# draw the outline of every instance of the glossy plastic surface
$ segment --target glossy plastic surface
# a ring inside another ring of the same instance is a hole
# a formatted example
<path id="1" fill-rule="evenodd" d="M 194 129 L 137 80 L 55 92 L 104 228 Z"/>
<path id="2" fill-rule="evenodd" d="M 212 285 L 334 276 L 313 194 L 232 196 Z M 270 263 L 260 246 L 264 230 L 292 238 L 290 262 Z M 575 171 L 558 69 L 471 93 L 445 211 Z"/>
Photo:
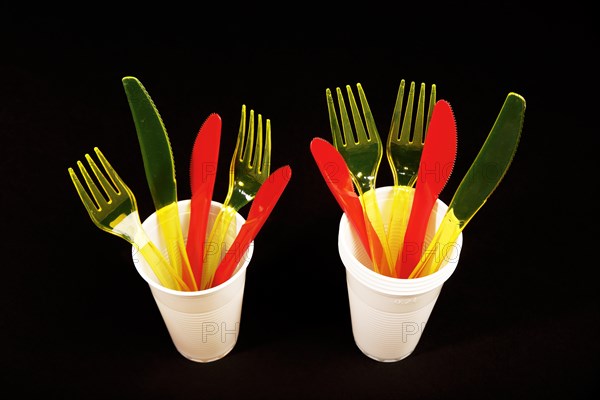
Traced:
<path id="1" fill-rule="evenodd" d="M 234 241 L 221 261 L 217 269 L 212 283 L 212 287 L 218 286 L 228 280 L 235 271 L 234 270 L 264 224 L 271 213 L 287 185 L 291 177 L 291 166 L 283 166 L 274 171 L 266 181 L 260 187 L 252 203 L 247 217 L 236 237 Z"/>
<path id="2" fill-rule="evenodd" d="M 413 121 L 413 110 L 415 91 L 415 81 L 411 82 L 407 98 L 406 106 L 403 111 L 403 106 L 405 90 L 405 80 L 401 80 L 392 117 L 386 145 L 386 154 L 394 179 L 394 191 L 393 206 L 388 223 L 387 236 L 392 260 L 397 260 L 401 251 L 412 204 L 407 201 L 413 197 L 408 194 L 407 188 L 412 188 L 416 181 L 425 137 L 436 99 L 436 84 L 431 85 L 427 115 L 425 119 L 425 98 L 426 84 L 421 82 L 416 113 Z"/>
<path id="3" fill-rule="evenodd" d="M 340 87 L 336 88 L 338 102 L 342 126 L 342 130 L 340 128 L 331 91 L 327 88 L 326 93 L 330 123 L 333 139 L 333 143 L 344 159 L 350 171 L 363 205 L 364 212 L 375 230 L 378 239 L 370 238 L 369 243 L 376 243 L 377 239 L 382 245 L 385 257 L 385 268 L 378 264 L 377 268 L 384 274 L 393 274 L 392 262 L 386 234 L 378 203 L 375 195 L 376 179 L 383 152 L 383 145 L 377 130 L 374 119 L 360 82 L 357 86 L 367 130 L 365 126 L 350 85 L 346 85 L 347 93 L 353 119 L 353 124 L 351 124 Z"/>
<path id="4" fill-rule="evenodd" d="M 219 114 L 213 113 L 203 123 L 198 133 L 193 146 L 190 167 L 191 198 L 190 209 L 190 221 L 186 249 L 194 277 L 196 282 L 201 282 L 208 217 L 212 200 L 218 162 L 222 122 Z"/>
<path id="5" fill-rule="evenodd" d="M 407 278 L 420 259 L 422 254 L 425 234 L 431 211 L 437 199 L 447 182 L 452 172 L 457 152 L 457 131 L 455 119 L 450 105 L 447 101 L 439 100 L 435 105 L 427 133 L 421 157 L 416 188 L 402 248 L 395 265 L 398 278 Z"/>
<path id="6" fill-rule="evenodd" d="M 235 149 L 230 166 L 230 179 L 228 192 L 222 208 L 209 235 L 208 244 L 221 247 L 227 232 L 236 228 L 232 223 L 237 212 L 244 206 L 253 200 L 258 190 L 269 176 L 271 161 L 271 129 L 270 120 L 266 119 L 266 133 L 264 139 L 264 150 L 263 146 L 263 132 L 262 117 L 259 113 L 255 139 L 254 110 L 251 110 L 248 123 L 249 127 L 246 130 L 246 106 L 242 105 L 240 125 Z M 221 259 L 221 252 L 209 251 L 210 246 L 206 246 L 204 258 L 201 285 L 202 289 L 210 287 L 216 270 Z"/>
<path id="7" fill-rule="evenodd" d="M 458 236 L 496 188 L 505 175 L 513 159 L 520 140 L 524 118 L 526 103 L 524 98 L 511 91 L 507 96 L 498 116 L 484 144 L 457 189 L 449 205 L 448 212 L 434 238 L 410 276 L 415 277 L 425 276 L 434 272 L 439 268 L 443 257 L 439 257 L 439 250 L 453 245 Z"/>
<path id="8" fill-rule="evenodd" d="M 67 169 L 80 198 L 90 217 L 96 226 L 105 231 L 121 238 L 133 245 L 143 256 L 163 286 L 175 290 L 190 290 L 187 286 L 149 238 L 143 228 L 139 216 L 135 197 L 130 189 L 119 176 L 97 146 L 94 150 L 104 169 L 105 173 L 101 171 L 91 157 L 87 153 L 85 156 L 100 186 L 101 191 L 81 162 L 77 162 L 80 171 L 92 196 L 89 195 L 72 168 Z"/>
<path id="9" fill-rule="evenodd" d="M 382 245 L 379 240 L 368 218 L 365 217 L 361 201 L 355 189 L 348 166 L 341 155 L 334 146 L 325 140 L 320 138 L 314 138 L 311 142 L 310 147 L 312 154 L 323 177 L 329 189 L 334 196 L 350 223 L 357 233 L 363 246 L 373 263 L 373 267 L 376 272 L 381 273 L 380 266 L 387 267 Z"/>
<path id="10" fill-rule="evenodd" d="M 169 260 L 178 273 L 188 285 L 195 290 L 197 286 L 191 268 L 187 254 L 180 224 L 177 199 L 177 187 L 175 177 L 175 167 L 171 148 L 167 132 L 157 108 L 145 88 L 137 78 L 128 76 L 123 78 L 122 81 L 128 100 L 134 122 L 141 151 L 147 180 L 155 207 L 158 213 L 161 225 L 161 231 L 167 240 Z"/>

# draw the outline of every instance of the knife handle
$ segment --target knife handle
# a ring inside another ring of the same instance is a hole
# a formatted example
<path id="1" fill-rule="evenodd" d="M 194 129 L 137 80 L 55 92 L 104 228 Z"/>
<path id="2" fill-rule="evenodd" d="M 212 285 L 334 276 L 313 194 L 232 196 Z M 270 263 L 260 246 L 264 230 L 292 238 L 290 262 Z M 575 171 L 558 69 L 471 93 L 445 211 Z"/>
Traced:
<path id="1" fill-rule="evenodd" d="M 452 208 L 450 208 L 445 215 L 432 240 L 422 256 L 419 262 L 411 272 L 408 278 L 415 278 L 429 275 L 437 271 L 444 264 L 448 261 L 449 255 L 455 247 L 457 239 L 465 225 L 455 216 Z"/>
<path id="2" fill-rule="evenodd" d="M 375 190 L 368 190 L 361 196 L 365 219 L 365 223 L 370 243 L 374 266 L 379 273 L 389 276 L 393 276 L 394 272 L 392 268 L 390 252 L 379 206 Z M 378 249 L 377 243 L 379 243 L 383 254 Z"/>
<path id="3" fill-rule="evenodd" d="M 201 287 L 202 290 L 210 288 L 213 281 L 215 272 L 222 258 L 223 251 L 226 246 L 225 240 L 229 231 L 232 237 L 235 237 L 236 225 L 235 217 L 237 212 L 234 208 L 228 205 L 223 205 L 217 216 L 213 225 L 207 242 L 205 246 Z"/>
<path id="4" fill-rule="evenodd" d="M 399 278 L 406 279 L 419 262 L 423 253 L 424 239 L 433 206 L 437 198 L 427 188 L 423 190 L 416 189 L 414 199 L 404 237 L 404 242 L 399 257 L 396 261 L 396 271 Z"/>
<path id="5" fill-rule="evenodd" d="M 204 249 L 204 245 L 206 238 L 207 222 L 211 204 L 211 200 L 198 194 L 192 194 L 190 205 L 190 221 L 188 230 L 188 234 L 186 246 L 186 250 L 194 278 L 197 283 L 201 281 L 203 265 Z"/>
<path id="6" fill-rule="evenodd" d="M 253 220 L 247 220 L 242 227 L 231 246 L 230 246 L 222 260 L 220 262 L 214 274 L 210 287 L 218 286 L 228 280 L 232 276 L 242 257 L 248 248 L 259 227 L 258 225 L 258 218 L 254 218 Z"/>
<path id="7" fill-rule="evenodd" d="M 156 211 L 157 218 L 161 232 L 163 236 L 167 249 L 170 262 L 176 272 L 190 288 L 194 291 L 198 290 L 189 261 L 188 257 L 179 217 L 178 204 L 176 201 Z"/>

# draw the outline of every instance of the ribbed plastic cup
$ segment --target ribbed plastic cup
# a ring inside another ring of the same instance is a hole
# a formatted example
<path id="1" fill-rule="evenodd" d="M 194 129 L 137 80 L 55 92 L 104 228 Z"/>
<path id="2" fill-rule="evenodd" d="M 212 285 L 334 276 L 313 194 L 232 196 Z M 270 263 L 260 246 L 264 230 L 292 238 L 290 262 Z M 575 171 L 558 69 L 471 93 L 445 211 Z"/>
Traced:
<path id="1" fill-rule="evenodd" d="M 344 214 L 340 222 L 338 242 L 339 255 L 346 269 L 347 287 L 353 336 L 357 346 L 366 356 L 381 362 L 395 362 L 408 357 L 416 348 L 440 293 L 443 285 L 456 269 L 459 259 L 463 239 L 461 234 L 455 243 L 442 251 L 445 263 L 438 271 L 428 276 L 411 279 L 401 279 L 384 276 L 371 270 L 372 263 L 361 243 Z M 435 231 L 440 224 L 447 209 L 447 205 L 438 199 L 433 208 L 427 229 L 425 240 L 426 246 L 432 239 Z M 376 189 L 383 219 L 387 221 L 390 215 L 393 192 L 393 187 L 383 187 Z"/>
<path id="2" fill-rule="evenodd" d="M 246 270 L 252 257 L 253 247 L 252 243 L 241 260 L 236 271 L 230 279 L 218 286 L 204 290 L 189 292 L 173 290 L 162 286 L 150 267 L 139 253 L 133 247 L 133 261 L 138 272 L 148 284 L 175 347 L 183 356 L 193 361 L 205 363 L 219 360 L 232 351 L 238 339 L 245 282 Z M 168 256 L 164 241 L 159 233 L 156 213 L 152 213 L 142 224 L 148 235 L 168 260 Z M 183 235 L 186 241 L 190 214 L 190 200 L 180 200 L 178 204 Z M 213 201 L 211 207 L 207 229 L 210 230 L 222 205 L 223 204 Z M 223 246 L 212 245 L 215 251 L 226 251 L 235 238 L 229 233 Z M 236 227 L 238 232 L 245 220 L 238 212 L 236 216 Z"/>

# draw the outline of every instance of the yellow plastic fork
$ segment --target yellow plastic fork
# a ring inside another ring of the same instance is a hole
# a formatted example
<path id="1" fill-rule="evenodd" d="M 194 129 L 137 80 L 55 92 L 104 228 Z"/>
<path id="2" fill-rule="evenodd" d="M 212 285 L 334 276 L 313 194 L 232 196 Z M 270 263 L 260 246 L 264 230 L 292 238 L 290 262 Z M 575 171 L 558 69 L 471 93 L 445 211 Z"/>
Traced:
<path id="1" fill-rule="evenodd" d="M 346 108 L 341 88 L 336 89 L 342 123 L 343 135 L 340 128 L 331 91 L 327 88 L 326 93 L 330 123 L 334 145 L 346 161 L 356 187 L 362 202 L 365 216 L 369 219 L 376 233 L 377 238 L 369 237 L 371 254 L 374 254 L 373 240 L 380 240 L 383 250 L 384 258 L 380 260 L 372 260 L 376 271 L 382 274 L 391 276 L 394 274 L 392 262 L 384 226 L 375 191 L 376 185 L 376 178 L 383 153 L 383 146 L 362 86 L 358 83 L 357 88 L 367 127 L 366 131 L 350 85 L 346 85 L 347 92 L 356 133 L 355 137 Z"/>
<path id="2" fill-rule="evenodd" d="M 254 109 L 250 111 L 248 132 L 246 128 L 246 106 L 242 105 L 241 118 L 236 145 L 230 166 L 230 178 L 227 196 L 211 230 L 205 249 L 202 278 L 201 283 L 201 289 L 210 288 L 218 265 L 225 252 L 225 239 L 228 232 L 232 233 L 236 232 L 235 219 L 236 213 L 244 206 L 253 200 L 264 181 L 269 177 L 271 160 L 271 125 L 270 120 L 266 118 L 266 132 L 263 152 L 263 132 L 262 115 L 258 114 L 257 134 L 255 143 Z"/>
<path id="3" fill-rule="evenodd" d="M 386 155 L 392 171 L 394 183 L 393 201 L 388 225 L 387 238 L 391 254 L 392 260 L 397 260 L 402 247 L 412 204 L 412 198 L 413 191 L 409 189 L 415 185 L 426 133 L 436 100 L 436 84 L 431 85 L 427 116 L 425 120 L 425 83 L 421 83 L 414 126 L 411 135 L 411 130 L 413 123 L 413 108 L 415 92 L 415 82 L 411 82 L 407 99 L 407 103 L 403 114 L 402 109 L 405 90 L 405 79 L 400 82 L 386 146 Z"/>
<path id="4" fill-rule="evenodd" d="M 105 231 L 124 239 L 138 249 L 154 272 L 161 285 L 170 289 L 177 290 L 189 291 L 189 287 L 184 283 L 145 232 L 141 223 L 134 195 L 106 159 L 99 149 L 95 146 L 94 150 L 110 181 L 105 177 L 89 154 L 84 154 L 103 192 L 101 192 L 81 161 L 76 161 L 92 197 L 87 192 L 72 167 L 67 169 L 82 202 L 95 225 Z"/>

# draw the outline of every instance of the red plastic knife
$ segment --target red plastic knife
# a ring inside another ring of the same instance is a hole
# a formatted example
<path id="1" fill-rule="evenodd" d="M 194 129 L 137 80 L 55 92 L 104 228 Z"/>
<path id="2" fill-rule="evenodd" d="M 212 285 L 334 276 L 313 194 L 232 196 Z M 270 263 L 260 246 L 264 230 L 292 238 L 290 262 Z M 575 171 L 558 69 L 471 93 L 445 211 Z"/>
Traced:
<path id="1" fill-rule="evenodd" d="M 292 171 L 290 166 L 286 165 L 273 172 L 261 186 L 252 202 L 247 218 L 216 270 L 211 287 L 220 285 L 231 277 L 244 254 L 264 224 L 284 190 L 290 180 Z"/>
<path id="2" fill-rule="evenodd" d="M 365 250 L 370 256 L 371 260 L 381 260 L 377 263 L 384 272 L 388 270 L 387 265 L 382 246 L 369 220 L 365 217 L 360 199 L 357 194 L 347 165 L 343 157 L 333 145 L 327 141 L 321 138 L 314 138 L 311 142 L 310 146 L 312 154 L 327 185 L 358 235 Z M 371 242 L 369 238 L 373 239 Z"/>
<path id="3" fill-rule="evenodd" d="M 201 281 L 202 273 L 204 246 L 206 238 L 207 221 L 212 199 L 218 161 L 222 121 L 218 114 L 212 112 L 201 126 L 193 145 L 190 168 L 191 197 L 190 208 L 190 222 L 186 249 L 194 277 L 197 282 Z"/>
<path id="4" fill-rule="evenodd" d="M 442 190 L 446 184 L 452 172 L 457 152 L 457 131 L 455 119 L 450 104 L 444 100 L 439 100 L 434 107 L 425 140 L 420 162 L 413 202 L 401 252 L 396 262 L 396 273 L 399 278 L 408 278 L 410 274 L 421 258 L 425 234 L 432 209 Z"/>

